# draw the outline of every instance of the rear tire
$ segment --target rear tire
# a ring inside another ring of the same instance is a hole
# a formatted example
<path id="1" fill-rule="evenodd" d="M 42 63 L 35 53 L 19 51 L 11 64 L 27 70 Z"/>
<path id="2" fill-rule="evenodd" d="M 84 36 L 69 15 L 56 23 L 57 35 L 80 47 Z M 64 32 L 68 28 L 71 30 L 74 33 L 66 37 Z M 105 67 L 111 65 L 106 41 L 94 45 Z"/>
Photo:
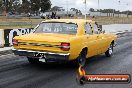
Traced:
<path id="1" fill-rule="evenodd" d="M 33 64 L 37 64 L 40 63 L 39 59 L 28 57 L 27 56 L 29 63 Z"/>
<path id="2" fill-rule="evenodd" d="M 106 57 L 111 57 L 113 54 L 113 44 L 111 43 L 108 49 L 105 53 Z"/>
<path id="3" fill-rule="evenodd" d="M 77 67 L 81 66 L 84 67 L 86 63 L 86 60 L 87 50 L 83 50 L 79 55 L 75 62 L 75 63 Z"/>

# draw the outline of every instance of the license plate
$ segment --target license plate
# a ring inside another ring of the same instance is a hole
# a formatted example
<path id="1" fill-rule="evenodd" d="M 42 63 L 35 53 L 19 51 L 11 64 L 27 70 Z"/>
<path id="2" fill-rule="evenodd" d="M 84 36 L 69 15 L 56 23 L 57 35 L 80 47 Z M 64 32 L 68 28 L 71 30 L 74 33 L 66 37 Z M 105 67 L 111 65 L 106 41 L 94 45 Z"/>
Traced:
<path id="1" fill-rule="evenodd" d="M 44 59 L 39 59 L 40 62 L 46 62 L 46 60 Z"/>
<path id="2" fill-rule="evenodd" d="M 43 53 L 34 53 L 34 57 L 45 58 L 46 58 L 46 55 Z"/>

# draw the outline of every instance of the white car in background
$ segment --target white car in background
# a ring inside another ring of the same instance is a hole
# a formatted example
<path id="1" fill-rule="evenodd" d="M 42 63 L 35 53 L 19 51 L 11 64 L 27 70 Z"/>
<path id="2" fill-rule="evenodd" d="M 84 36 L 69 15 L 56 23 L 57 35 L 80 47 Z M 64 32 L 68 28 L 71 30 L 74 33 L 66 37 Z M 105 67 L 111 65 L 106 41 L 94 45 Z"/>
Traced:
<path id="1" fill-rule="evenodd" d="M 44 13 L 40 13 L 40 17 L 43 19 L 44 19 L 48 16 Z"/>

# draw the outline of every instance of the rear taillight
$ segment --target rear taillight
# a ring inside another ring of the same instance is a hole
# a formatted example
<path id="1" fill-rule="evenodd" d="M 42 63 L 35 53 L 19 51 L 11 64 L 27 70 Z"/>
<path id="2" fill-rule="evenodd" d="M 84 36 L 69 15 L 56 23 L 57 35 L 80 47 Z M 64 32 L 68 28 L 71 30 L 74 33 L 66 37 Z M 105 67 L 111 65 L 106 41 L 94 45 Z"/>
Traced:
<path id="1" fill-rule="evenodd" d="M 13 39 L 12 44 L 13 42 L 13 46 L 18 46 L 18 41 L 19 40 Z"/>
<path id="2" fill-rule="evenodd" d="M 69 51 L 70 49 L 70 43 L 61 43 L 61 50 L 65 51 Z"/>

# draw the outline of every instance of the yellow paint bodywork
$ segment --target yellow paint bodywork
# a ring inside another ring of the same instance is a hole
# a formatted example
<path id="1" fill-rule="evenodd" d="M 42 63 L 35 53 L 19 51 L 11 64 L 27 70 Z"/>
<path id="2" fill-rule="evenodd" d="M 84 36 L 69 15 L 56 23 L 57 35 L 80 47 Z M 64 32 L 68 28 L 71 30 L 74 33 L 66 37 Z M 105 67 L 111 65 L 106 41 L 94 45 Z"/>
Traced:
<path id="1" fill-rule="evenodd" d="M 57 22 L 74 23 L 78 25 L 78 27 L 77 34 L 73 35 L 65 34 L 47 33 L 32 33 L 25 35 L 20 36 L 16 36 L 14 39 L 18 40 L 18 42 L 28 42 L 33 43 L 44 44 L 59 45 L 64 42 L 65 43 L 70 43 L 70 50 L 68 51 L 63 51 L 59 48 L 51 47 L 35 46 L 27 45 L 19 45 L 16 47 L 13 48 L 19 49 L 32 50 L 43 51 L 61 53 L 70 53 L 69 61 L 70 60 L 75 60 L 79 55 L 82 50 L 82 49 L 87 48 L 88 52 L 87 53 L 87 58 L 96 55 L 101 54 L 107 51 L 108 48 L 112 41 L 116 42 L 117 36 L 113 34 L 102 34 L 104 33 L 97 34 L 93 34 L 95 33 L 91 34 L 93 35 L 85 34 L 85 28 L 84 26 L 86 22 L 90 23 L 93 27 L 93 25 L 95 22 L 90 20 L 78 19 L 54 19 L 52 20 L 42 21 L 45 22 Z"/>

